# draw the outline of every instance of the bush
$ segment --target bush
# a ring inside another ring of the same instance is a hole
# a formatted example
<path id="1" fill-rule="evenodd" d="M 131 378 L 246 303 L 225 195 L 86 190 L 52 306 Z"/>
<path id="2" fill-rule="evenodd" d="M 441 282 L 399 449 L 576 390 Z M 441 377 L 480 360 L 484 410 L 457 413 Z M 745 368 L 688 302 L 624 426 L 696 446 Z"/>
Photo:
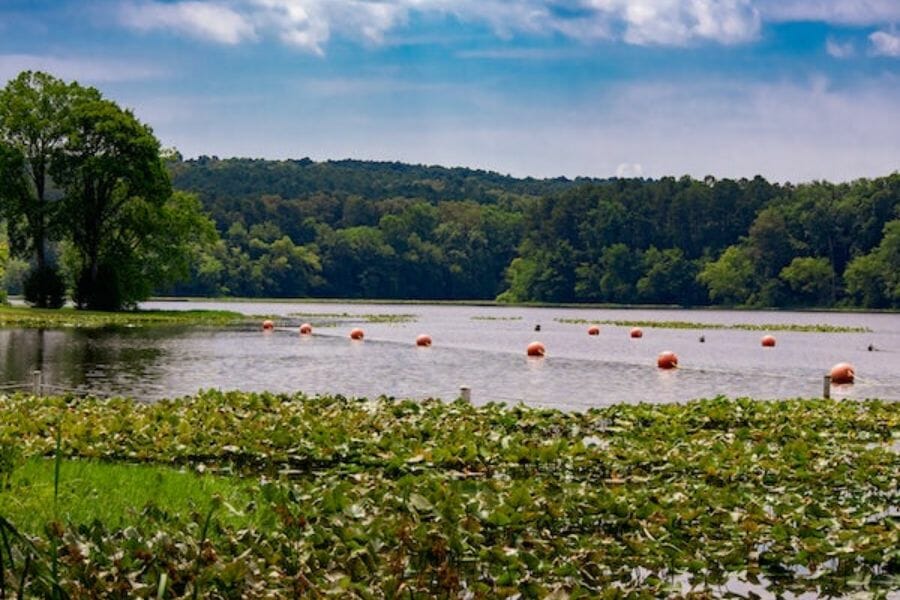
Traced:
<path id="1" fill-rule="evenodd" d="M 49 266 L 33 269 L 26 278 L 23 285 L 23 290 L 26 302 L 33 306 L 40 308 L 61 308 L 65 302 L 66 287 L 62 278 L 56 268 Z"/>

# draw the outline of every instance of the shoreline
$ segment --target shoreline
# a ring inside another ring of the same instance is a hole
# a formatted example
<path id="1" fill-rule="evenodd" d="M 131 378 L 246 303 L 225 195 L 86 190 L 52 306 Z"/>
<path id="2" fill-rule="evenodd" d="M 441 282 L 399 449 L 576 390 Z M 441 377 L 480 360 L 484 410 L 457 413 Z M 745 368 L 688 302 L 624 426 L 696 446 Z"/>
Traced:
<path id="1" fill-rule="evenodd" d="M 689 312 L 703 312 L 720 311 L 753 313 L 766 312 L 829 313 L 844 314 L 900 314 L 900 309 L 871 309 L 852 307 L 811 308 L 791 307 L 739 307 L 710 305 L 705 306 L 623 304 L 557 303 L 538 302 L 510 303 L 487 300 L 425 300 L 403 299 L 352 299 L 330 298 L 305 298 L 201 297 L 153 296 L 144 302 L 159 302 L 182 303 L 186 302 L 209 303 L 311 304 L 384 305 L 411 306 L 461 306 L 507 308 L 551 308 L 597 310 L 621 310 L 625 311 L 648 310 L 667 310 Z"/>

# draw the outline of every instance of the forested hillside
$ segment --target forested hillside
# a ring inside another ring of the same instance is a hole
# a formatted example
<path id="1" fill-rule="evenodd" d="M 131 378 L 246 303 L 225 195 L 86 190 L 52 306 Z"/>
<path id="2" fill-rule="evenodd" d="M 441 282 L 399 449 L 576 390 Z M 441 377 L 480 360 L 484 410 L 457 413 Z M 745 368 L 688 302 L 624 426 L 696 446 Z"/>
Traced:
<path id="1" fill-rule="evenodd" d="M 175 188 L 196 192 L 216 223 L 222 239 L 195 267 L 191 282 L 168 291 L 183 295 L 443 299 L 494 299 L 519 301 L 750 305 L 900 307 L 900 174 L 849 183 L 773 184 L 761 179 L 566 180 L 519 179 L 483 171 L 355 161 L 276 161 L 203 158 L 169 163 Z"/>

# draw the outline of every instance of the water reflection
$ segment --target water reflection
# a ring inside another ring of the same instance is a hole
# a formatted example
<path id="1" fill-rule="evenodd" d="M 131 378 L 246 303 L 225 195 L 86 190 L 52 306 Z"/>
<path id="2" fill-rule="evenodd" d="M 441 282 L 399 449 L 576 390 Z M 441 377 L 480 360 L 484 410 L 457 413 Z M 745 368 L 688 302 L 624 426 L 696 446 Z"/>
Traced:
<path id="1" fill-rule="evenodd" d="M 474 402 L 505 401 L 573 409 L 623 402 L 672 402 L 719 395 L 765 398 L 814 397 L 822 394 L 822 377 L 832 364 L 846 360 L 856 365 L 859 379 L 854 386 L 834 386 L 833 397 L 900 399 L 900 315 L 708 312 L 695 315 L 672 311 L 605 311 L 578 309 L 448 306 L 249 304 L 184 303 L 162 307 L 239 309 L 252 314 L 281 314 L 276 331 L 264 332 L 257 326 L 214 328 L 179 327 L 89 330 L 0 330 L 0 382 L 28 383 L 32 369 L 42 369 L 49 384 L 110 394 L 125 394 L 148 400 L 196 393 L 201 388 L 375 396 L 456 398 L 462 385 L 470 386 Z M 629 339 L 627 326 L 604 325 L 599 336 L 587 336 L 586 326 L 560 323 L 559 318 L 605 319 L 692 320 L 708 322 L 817 323 L 870 327 L 871 332 L 846 334 L 779 332 L 777 348 L 760 348 L 760 332 L 722 329 L 706 334 L 706 343 L 698 343 L 699 330 L 646 328 L 642 340 Z M 345 319 L 329 328 L 325 319 L 296 317 L 296 313 L 417 314 L 416 322 L 366 322 L 366 340 L 352 342 L 347 334 L 365 318 Z M 679 355 L 680 369 L 660 372 L 655 366 L 658 353 L 670 349 Z M 547 358 L 526 358 L 525 347 L 536 339 L 547 345 Z M 426 330 L 435 340 L 430 349 L 415 346 L 416 336 Z M 314 320 L 315 335 L 301 337 L 296 328 L 304 320 Z M 539 335 L 532 330 L 535 322 L 544 324 Z M 880 351 L 867 351 L 872 342 Z"/>
<path id="2" fill-rule="evenodd" d="M 167 357 L 166 345 L 160 342 L 185 333 L 183 329 L 163 328 L 144 330 L 122 329 L 72 329 L 58 330 L 36 329 L 0 329 L 0 378 L 5 384 L 28 383 L 33 370 L 41 370 L 45 384 L 75 389 L 101 389 L 108 392 L 130 392 L 133 388 L 128 384 L 138 382 L 151 385 L 161 377 L 160 367 Z"/>

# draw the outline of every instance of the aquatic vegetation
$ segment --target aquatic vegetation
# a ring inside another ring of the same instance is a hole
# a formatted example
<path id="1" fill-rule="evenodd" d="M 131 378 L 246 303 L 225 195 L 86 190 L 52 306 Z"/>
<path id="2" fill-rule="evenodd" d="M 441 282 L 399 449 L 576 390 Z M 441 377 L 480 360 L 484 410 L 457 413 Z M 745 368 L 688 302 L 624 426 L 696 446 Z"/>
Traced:
<path id="1" fill-rule="evenodd" d="M 297 317 L 305 319 L 317 319 L 317 326 L 334 326 L 350 322 L 381 323 L 395 324 L 416 322 L 418 319 L 418 315 L 412 314 L 383 314 L 363 313 L 353 314 L 345 312 L 343 313 L 328 313 L 300 312 L 298 313 L 291 313 L 291 317 Z"/>
<path id="2" fill-rule="evenodd" d="M 214 474 L 241 490 L 236 500 L 212 501 L 191 511 L 169 509 L 172 499 L 141 507 L 125 521 L 53 520 L 42 530 L 2 502 L 0 528 L 8 541 L 0 556 L 8 597 L 24 585 L 27 595 L 51 595 L 54 586 L 73 597 L 86 593 L 172 598 L 199 595 L 254 598 L 335 595 L 368 597 L 594 597 L 607 593 L 659 596 L 694 591 L 707 596 L 722 595 L 725 581 L 741 581 L 774 594 L 811 592 L 826 595 L 887 591 L 900 586 L 900 528 L 897 511 L 899 471 L 900 403 L 795 400 L 768 402 L 719 398 L 678 405 L 619 405 L 578 413 L 496 404 L 477 407 L 461 401 L 451 403 L 206 391 L 194 397 L 144 404 L 122 399 L 0 397 L 0 440 L 15 440 L 30 466 L 55 455 L 57 423 L 61 428 L 64 468 L 74 461 L 191 470 Z M 29 494 L 29 485 L 49 485 L 34 475 L 13 480 L 17 496 Z M 58 578 L 51 577 L 53 547 L 59 548 Z M 64 492 L 58 514 L 66 515 Z M 248 519 L 226 515 L 232 509 Z"/>
<path id="3" fill-rule="evenodd" d="M 471 320 L 492 321 L 518 321 L 524 318 L 520 316 L 487 316 L 477 315 L 470 317 Z"/>
<path id="4" fill-rule="evenodd" d="M 245 321 L 249 318 L 239 313 L 219 310 L 194 310 L 176 311 L 148 310 L 109 312 L 95 311 L 86 311 L 64 308 L 55 310 L 19 307 L 0 306 L 0 327 L 39 328 L 60 328 L 64 327 L 85 328 L 118 327 L 140 327 L 156 325 L 211 325 L 236 323 Z"/>
<path id="5" fill-rule="evenodd" d="M 742 323 L 732 324 L 679 321 L 630 320 L 592 320 L 577 318 L 556 318 L 555 321 L 565 324 L 600 324 L 630 327 L 662 328 L 669 329 L 687 329 L 720 330 L 724 329 L 756 331 L 818 332 L 823 333 L 861 333 L 872 332 L 868 327 L 839 326 L 826 324 L 807 324 L 789 323 L 755 324 Z"/>

